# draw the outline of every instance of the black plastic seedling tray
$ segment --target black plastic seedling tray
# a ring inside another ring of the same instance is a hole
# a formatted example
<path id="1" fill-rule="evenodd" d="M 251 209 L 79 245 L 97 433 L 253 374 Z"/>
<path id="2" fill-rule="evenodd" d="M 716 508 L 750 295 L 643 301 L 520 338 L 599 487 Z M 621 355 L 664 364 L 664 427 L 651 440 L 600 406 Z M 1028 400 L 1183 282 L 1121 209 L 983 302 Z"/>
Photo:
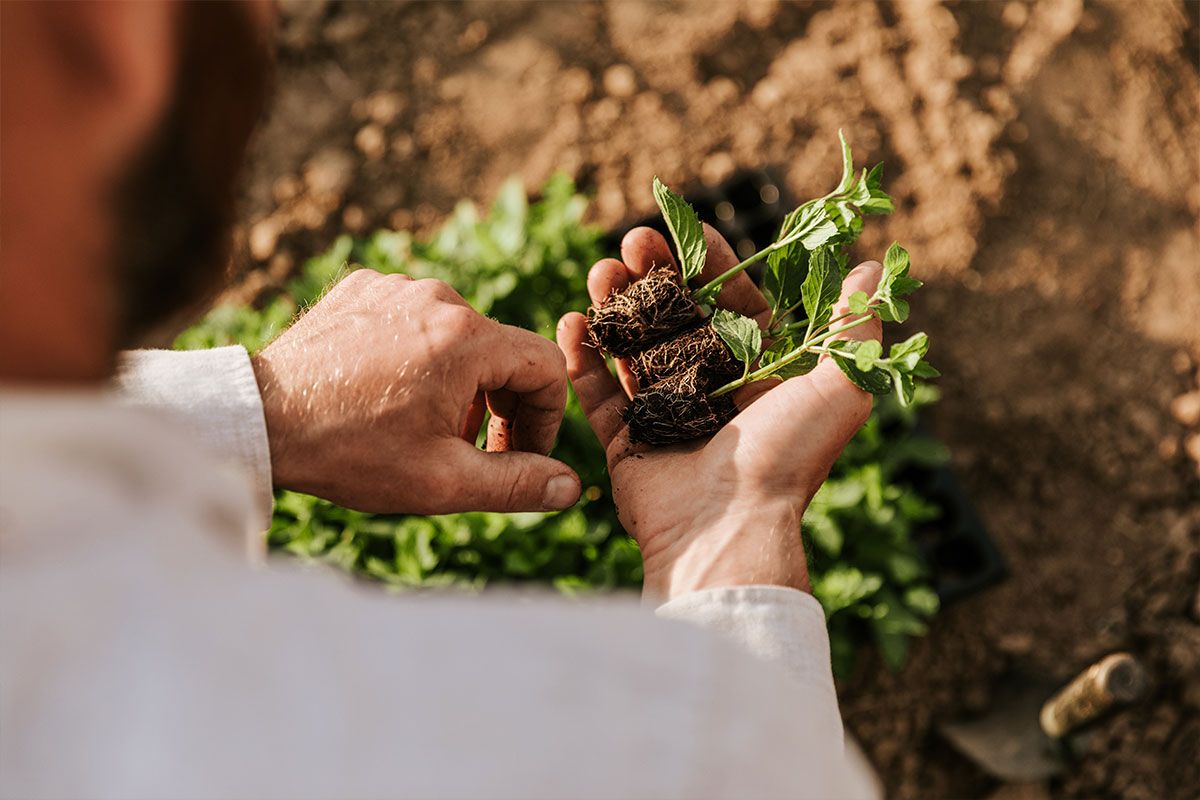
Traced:
<path id="1" fill-rule="evenodd" d="M 934 587 L 943 603 L 954 602 L 995 584 L 1007 577 L 1007 565 L 952 468 L 944 466 L 911 472 L 903 477 L 943 509 L 941 518 L 916 532 L 915 539 L 932 573 Z M 745 258 L 774 241 L 785 215 L 793 208 L 776 173 L 768 169 L 740 171 L 717 187 L 698 187 L 684 194 L 702 219 L 715 227 L 734 248 L 740 258 Z M 661 216 L 654 215 L 618 227 L 605 238 L 606 251 L 616 252 L 625 233 L 635 227 L 651 227 L 669 236 Z M 918 425 L 918 434 L 927 435 Z"/>

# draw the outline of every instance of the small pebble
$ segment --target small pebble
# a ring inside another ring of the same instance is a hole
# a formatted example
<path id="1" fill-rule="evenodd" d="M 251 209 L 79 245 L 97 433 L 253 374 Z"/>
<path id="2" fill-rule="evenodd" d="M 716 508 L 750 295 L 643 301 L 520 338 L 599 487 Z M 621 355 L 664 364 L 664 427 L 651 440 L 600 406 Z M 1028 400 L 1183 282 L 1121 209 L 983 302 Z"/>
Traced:
<path id="1" fill-rule="evenodd" d="M 253 224 L 250 230 L 248 241 L 249 247 L 252 257 L 259 261 L 266 261 L 273 253 L 281 231 L 278 218 L 269 217 Z"/>
<path id="2" fill-rule="evenodd" d="M 636 75 L 631 66 L 624 64 L 618 64 L 608 68 L 603 74 L 603 85 L 606 93 L 613 97 L 626 98 L 633 96 L 637 89 Z"/>
<path id="3" fill-rule="evenodd" d="M 358 131 L 354 139 L 356 147 L 370 160 L 377 160 L 383 157 L 386 150 L 386 138 L 382 126 L 374 123 L 365 126 Z"/>
<path id="4" fill-rule="evenodd" d="M 1188 427 L 1194 427 L 1200 424 L 1200 390 L 1198 390 L 1177 396 L 1170 404 L 1170 410 L 1174 418 L 1181 424 Z"/>
<path id="5" fill-rule="evenodd" d="M 356 233 L 361 233 L 367 228 L 367 215 L 361 206 L 355 205 L 348 205 L 344 210 L 342 216 L 343 225 L 351 232 Z"/>
<path id="6" fill-rule="evenodd" d="M 489 27 L 485 21 L 476 19 L 469 23 L 460 36 L 458 41 L 459 45 L 463 52 L 469 52 L 478 48 L 487 38 L 489 34 Z"/>

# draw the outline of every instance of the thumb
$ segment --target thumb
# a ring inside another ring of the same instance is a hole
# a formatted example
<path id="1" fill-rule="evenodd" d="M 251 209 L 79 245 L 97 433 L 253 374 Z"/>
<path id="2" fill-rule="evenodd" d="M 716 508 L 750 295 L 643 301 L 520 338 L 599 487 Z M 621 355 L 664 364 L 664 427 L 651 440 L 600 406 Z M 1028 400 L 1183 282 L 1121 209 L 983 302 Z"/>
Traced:
<path id="1" fill-rule="evenodd" d="M 518 451 L 498 452 L 484 452 L 461 440 L 454 440 L 447 467 L 452 475 L 463 476 L 454 497 L 455 508 L 446 511 L 491 511 L 495 512 L 554 511 L 569 508 L 578 500 L 581 492 L 580 480 L 571 468 L 558 460 L 538 454 Z"/>
<path id="2" fill-rule="evenodd" d="M 813 388 L 822 397 L 831 438 L 842 441 L 839 450 L 865 422 L 870 413 L 872 405 L 871 395 L 854 385 L 831 358 L 823 356 L 820 364 L 808 377 Z M 867 261 L 855 267 L 844 279 L 840 298 L 833 311 L 833 317 L 849 312 L 849 297 L 859 290 L 871 296 L 878 287 L 882 274 L 882 265 L 876 261 Z M 872 313 L 869 321 L 835 336 L 835 340 L 880 340 L 882 336 L 882 322 Z M 846 321 L 855 321 L 856 317 Z"/>
<path id="3" fill-rule="evenodd" d="M 828 465 L 832 464 L 846 444 L 868 418 L 872 405 L 871 396 L 851 383 L 832 359 L 825 358 L 808 374 L 786 380 L 763 393 L 749 410 L 755 414 L 771 420 L 774 433 L 784 441 L 804 441 L 809 449 Z M 855 291 L 875 292 L 881 275 L 881 266 L 876 262 L 866 262 L 849 273 L 843 284 L 842 295 L 834 311 L 834 317 L 848 311 L 849 297 Z M 880 338 L 881 324 L 877 318 L 842 333 L 839 338 Z"/>

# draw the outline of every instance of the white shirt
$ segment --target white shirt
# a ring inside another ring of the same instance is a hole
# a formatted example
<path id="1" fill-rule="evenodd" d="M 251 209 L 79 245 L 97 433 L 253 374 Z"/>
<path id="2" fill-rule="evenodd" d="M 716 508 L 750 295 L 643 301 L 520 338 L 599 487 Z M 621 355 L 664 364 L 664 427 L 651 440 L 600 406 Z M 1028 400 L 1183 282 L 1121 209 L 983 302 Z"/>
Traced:
<path id="1" fill-rule="evenodd" d="M 546 595 L 390 595 L 325 570 L 308 570 L 284 559 L 256 569 L 242 556 L 246 535 L 259 542 L 270 511 L 269 460 L 261 404 L 245 350 L 225 348 L 201 353 L 142 353 L 132 356 L 120 378 L 127 393 L 0 391 L 0 796 L 16 797 L 452 797 L 457 798 L 872 797 L 878 794 L 865 763 L 845 754 L 822 611 L 811 595 L 779 587 L 743 587 L 693 593 L 659 607 L 657 619 L 630 599 L 583 603 Z"/>

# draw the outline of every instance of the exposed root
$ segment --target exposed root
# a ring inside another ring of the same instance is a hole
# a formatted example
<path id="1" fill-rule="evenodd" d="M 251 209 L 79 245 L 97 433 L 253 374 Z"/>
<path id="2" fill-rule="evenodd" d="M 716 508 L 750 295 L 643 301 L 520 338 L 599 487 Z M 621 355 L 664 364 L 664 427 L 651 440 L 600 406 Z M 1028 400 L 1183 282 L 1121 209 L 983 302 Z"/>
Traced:
<path id="1" fill-rule="evenodd" d="M 696 367 L 701 370 L 705 380 L 710 385 L 722 385 L 740 376 L 743 368 L 710 324 L 706 323 L 669 340 L 661 342 L 629 358 L 629 368 L 638 381 L 639 388 L 648 387 L 672 375 L 682 372 L 690 367 Z"/>
<path id="2" fill-rule="evenodd" d="M 612 293 L 602 306 L 589 308 L 588 330 L 593 342 L 604 351 L 619 357 L 630 356 L 694 323 L 699 315 L 699 311 L 680 282 L 677 271 L 670 267 L 656 267 L 644 278 L 634 283 L 624 291 Z"/>
<path id="3" fill-rule="evenodd" d="M 729 395 L 709 399 L 710 382 L 700 376 L 700 368 L 692 367 L 667 378 L 636 394 L 624 414 L 624 419 L 629 424 L 630 441 L 658 446 L 681 442 L 713 434 L 736 415 L 736 407 Z"/>

